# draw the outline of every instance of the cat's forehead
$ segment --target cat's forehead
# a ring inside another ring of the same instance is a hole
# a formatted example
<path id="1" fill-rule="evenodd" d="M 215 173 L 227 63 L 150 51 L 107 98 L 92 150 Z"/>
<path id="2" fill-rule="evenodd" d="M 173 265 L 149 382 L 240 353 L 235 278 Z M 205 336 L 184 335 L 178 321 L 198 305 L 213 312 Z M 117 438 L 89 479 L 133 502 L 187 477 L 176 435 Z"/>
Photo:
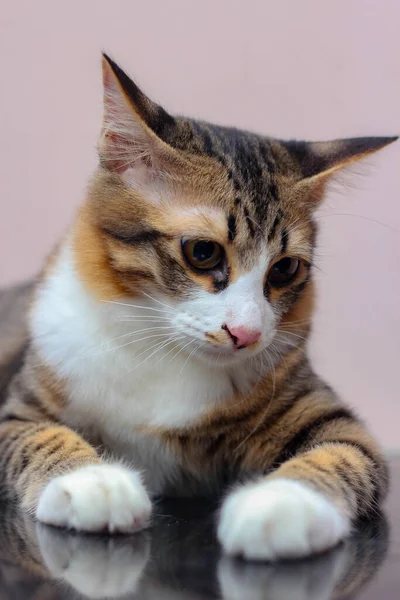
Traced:
<path id="1" fill-rule="evenodd" d="M 289 173 L 292 178 L 296 179 L 296 166 L 282 145 L 276 140 L 235 128 L 220 126 L 188 119 L 178 119 L 173 137 L 170 141 L 173 146 L 198 156 L 208 157 L 221 166 L 230 184 L 232 195 L 232 202 L 239 207 L 243 204 L 251 204 L 257 220 L 263 222 L 268 218 L 267 214 L 269 205 L 273 206 L 283 202 L 286 198 L 281 193 L 281 185 Z"/>
<path id="2" fill-rule="evenodd" d="M 302 207 L 291 202 L 291 192 L 293 185 L 300 177 L 288 154 L 278 141 L 238 129 L 219 126 L 187 119 L 179 119 L 175 128 L 173 139 L 168 140 L 175 148 L 183 149 L 190 154 L 194 175 L 185 179 L 191 189 L 186 192 L 187 203 L 200 201 L 204 208 L 221 209 L 219 219 L 224 219 L 229 233 L 229 239 L 243 245 L 246 239 L 248 245 L 253 240 L 257 241 L 259 237 L 268 238 L 268 242 L 274 241 L 277 235 L 282 239 L 284 225 L 301 219 L 303 215 Z"/>

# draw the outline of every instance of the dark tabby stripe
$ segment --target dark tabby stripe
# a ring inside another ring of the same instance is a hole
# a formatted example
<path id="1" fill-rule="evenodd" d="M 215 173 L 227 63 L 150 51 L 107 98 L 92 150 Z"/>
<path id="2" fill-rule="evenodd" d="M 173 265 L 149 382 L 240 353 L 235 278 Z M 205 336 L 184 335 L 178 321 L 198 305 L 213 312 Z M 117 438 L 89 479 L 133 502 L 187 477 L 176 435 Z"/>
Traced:
<path id="1" fill-rule="evenodd" d="M 284 216 L 282 210 L 278 209 L 272 225 L 268 235 L 268 241 L 271 241 L 275 237 L 277 229 L 282 220 Z"/>
<path id="2" fill-rule="evenodd" d="M 282 232 L 281 241 L 281 254 L 285 254 L 288 244 L 289 233 L 288 232 L 285 228 Z"/>
<path id="3" fill-rule="evenodd" d="M 231 212 L 228 217 L 228 237 L 229 241 L 233 241 L 235 239 L 237 230 L 236 219 L 235 215 Z"/>
<path id="4" fill-rule="evenodd" d="M 150 229 L 138 231 L 130 234 L 126 232 L 111 230 L 107 228 L 103 228 L 104 233 L 125 244 L 135 245 L 139 244 L 150 243 L 150 244 L 163 237 L 168 237 L 167 235 L 159 231 L 154 229 Z"/>
<path id="5" fill-rule="evenodd" d="M 113 267 L 116 272 L 127 277 L 135 283 L 139 280 L 142 279 L 150 280 L 154 281 L 154 274 L 149 271 L 145 271 L 140 269 L 133 269 L 135 268 L 117 266 L 113 260 Z"/>
<path id="6" fill-rule="evenodd" d="M 308 448 L 311 441 L 316 432 L 328 423 L 340 419 L 355 420 L 355 418 L 351 411 L 343 407 L 331 411 L 315 420 L 315 419 L 301 428 L 282 449 L 279 455 L 275 459 L 274 464 L 279 465 L 288 460 L 298 453 L 301 450 Z"/>

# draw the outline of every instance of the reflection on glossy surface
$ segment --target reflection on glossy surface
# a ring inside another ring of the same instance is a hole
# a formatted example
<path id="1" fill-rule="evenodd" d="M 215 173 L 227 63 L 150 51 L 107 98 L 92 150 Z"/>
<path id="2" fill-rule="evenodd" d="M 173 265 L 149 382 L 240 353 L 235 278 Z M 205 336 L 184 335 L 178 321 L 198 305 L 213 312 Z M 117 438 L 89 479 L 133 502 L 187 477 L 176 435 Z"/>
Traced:
<path id="1" fill-rule="evenodd" d="M 108 538 L 97 536 L 84 536 L 38 524 L 28 517 L 14 512 L 9 506 L 1 510 L 0 567 L 0 600 L 62 600 L 70 598 L 120 598 L 126 600 L 204 600 L 208 599 L 241 600 L 323 600 L 352 597 L 375 575 L 383 561 L 388 547 L 388 527 L 383 517 L 361 527 L 345 544 L 328 554 L 305 561 L 270 565 L 249 563 L 221 556 L 214 535 L 215 518 L 212 507 L 207 507 L 204 502 L 186 501 L 163 503 L 157 506 L 157 516 L 152 530 L 132 536 Z"/>

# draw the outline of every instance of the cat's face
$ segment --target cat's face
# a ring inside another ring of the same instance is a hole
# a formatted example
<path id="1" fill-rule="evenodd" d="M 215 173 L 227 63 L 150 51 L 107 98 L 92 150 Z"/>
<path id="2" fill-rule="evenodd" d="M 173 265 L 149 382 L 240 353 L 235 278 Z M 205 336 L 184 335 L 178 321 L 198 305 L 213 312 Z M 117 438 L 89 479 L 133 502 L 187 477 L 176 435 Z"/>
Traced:
<path id="1" fill-rule="evenodd" d="M 322 195 L 326 179 L 337 168 L 388 143 L 390 139 L 380 138 L 309 144 L 281 142 L 241 131 L 170 116 L 146 98 L 116 65 L 104 59 L 105 122 L 100 143 L 101 166 L 90 187 L 88 203 L 82 213 L 76 236 L 81 271 L 103 300 L 117 301 L 121 298 L 134 309 L 137 322 L 150 324 L 147 330 L 165 339 L 202 359 L 223 365 L 246 360 L 268 349 L 279 352 L 302 341 L 306 333 L 312 309 L 311 271 L 316 230 L 311 216 Z"/>
<path id="2" fill-rule="evenodd" d="M 259 353 L 269 346 L 276 336 L 278 329 L 287 319 L 301 321 L 298 329 L 307 328 L 306 320 L 311 310 L 312 296 L 308 291 L 313 252 L 314 226 L 307 212 L 294 214 L 284 202 L 277 202 L 270 208 L 268 218 L 260 218 L 246 189 L 234 184 L 224 168 L 203 157 L 197 165 L 196 159 L 186 166 L 184 181 L 163 179 L 159 200 L 148 198 L 144 190 L 138 195 L 137 189 L 126 189 L 126 200 L 122 202 L 117 177 L 106 172 L 98 176 L 95 187 L 108 190 L 106 210 L 102 201 L 95 203 L 94 216 L 100 228 L 110 265 L 124 291 L 123 295 L 136 307 L 136 316 L 144 318 L 143 322 L 154 327 L 162 327 L 190 351 L 198 347 L 197 357 L 207 360 L 217 360 L 220 365 L 246 359 Z M 260 183 L 268 193 L 269 176 L 267 171 L 265 181 Z M 208 180 L 204 181 L 202 170 L 208 167 Z M 117 294 L 106 294 L 107 298 L 117 298 Z M 292 344 L 301 338 L 291 337 Z M 164 331 L 153 329 L 154 335 Z"/>

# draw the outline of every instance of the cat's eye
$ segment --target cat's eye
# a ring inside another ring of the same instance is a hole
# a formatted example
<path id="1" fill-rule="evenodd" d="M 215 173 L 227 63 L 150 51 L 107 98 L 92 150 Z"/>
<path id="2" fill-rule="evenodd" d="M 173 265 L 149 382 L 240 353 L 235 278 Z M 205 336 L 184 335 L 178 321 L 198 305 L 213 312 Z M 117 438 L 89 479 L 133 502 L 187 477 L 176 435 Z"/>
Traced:
<path id="1" fill-rule="evenodd" d="M 207 240 L 184 240 L 182 242 L 182 251 L 188 263 L 194 268 L 202 270 L 208 270 L 215 269 L 222 262 L 224 254 L 223 248 L 218 243 Z"/>
<path id="2" fill-rule="evenodd" d="M 299 270 L 300 266 L 300 260 L 296 258 L 289 257 L 285 257 L 273 264 L 269 272 L 268 277 L 268 282 L 272 285 L 276 287 L 282 287 L 287 285 L 293 281 L 297 274 Z"/>

